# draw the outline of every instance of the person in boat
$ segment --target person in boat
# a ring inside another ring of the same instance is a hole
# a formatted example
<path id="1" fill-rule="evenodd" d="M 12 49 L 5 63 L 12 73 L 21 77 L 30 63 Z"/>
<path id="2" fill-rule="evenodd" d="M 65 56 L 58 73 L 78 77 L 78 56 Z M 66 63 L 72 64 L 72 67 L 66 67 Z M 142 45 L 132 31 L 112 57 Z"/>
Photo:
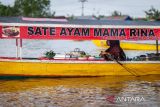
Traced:
<path id="1" fill-rule="evenodd" d="M 107 50 L 103 51 L 101 51 L 100 56 L 104 58 L 106 60 L 112 60 L 125 61 L 126 60 L 126 56 L 123 50 L 120 46 L 120 44 L 119 40 L 110 40 L 106 41 L 107 45 L 110 46 Z"/>

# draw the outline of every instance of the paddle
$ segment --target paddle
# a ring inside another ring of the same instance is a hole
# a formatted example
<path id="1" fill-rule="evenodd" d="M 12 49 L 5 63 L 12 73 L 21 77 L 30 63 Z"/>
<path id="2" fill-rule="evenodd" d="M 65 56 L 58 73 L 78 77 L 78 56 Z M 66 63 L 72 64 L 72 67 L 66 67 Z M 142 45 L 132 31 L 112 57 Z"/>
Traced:
<path id="1" fill-rule="evenodd" d="M 139 75 L 131 69 L 125 66 L 120 62 L 113 57 L 112 56 L 112 55 L 108 53 L 104 53 L 108 56 L 109 60 L 110 58 L 113 62 L 114 61 L 122 67 L 128 72 L 133 75 L 137 77 L 139 77 Z M 131 71 L 132 71 L 132 72 L 131 73 Z"/>

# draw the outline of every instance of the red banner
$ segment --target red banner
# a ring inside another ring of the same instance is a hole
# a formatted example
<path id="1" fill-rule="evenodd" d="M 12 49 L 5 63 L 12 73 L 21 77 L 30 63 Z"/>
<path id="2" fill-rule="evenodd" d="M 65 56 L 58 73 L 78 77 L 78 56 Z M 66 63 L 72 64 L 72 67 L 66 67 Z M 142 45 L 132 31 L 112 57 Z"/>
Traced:
<path id="1" fill-rule="evenodd" d="M 160 28 L 153 29 L 151 28 L 80 28 L 62 27 L 46 27 L 28 26 L 19 26 L 21 27 L 13 26 L 2 26 L 4 27 L 0 27 L 0 37 L 3 38 L 12 38 L 31 39 L 57 39 L 76 40 L 153 40 L 160 39 Z"/>

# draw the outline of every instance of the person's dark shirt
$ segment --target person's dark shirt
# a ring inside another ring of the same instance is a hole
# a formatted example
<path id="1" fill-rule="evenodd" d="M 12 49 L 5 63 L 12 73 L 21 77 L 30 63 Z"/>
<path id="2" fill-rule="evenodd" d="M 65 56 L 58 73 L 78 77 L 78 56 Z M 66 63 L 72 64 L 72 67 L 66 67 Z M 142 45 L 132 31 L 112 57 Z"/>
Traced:
<path id="1" fill-rule="evenodd" d="M 104 51 L 107 52 L 112 55 L 112 57 L 116 60 L 125 61 L 126 60 L 126 56 L 123 50 L 120 46 L 120 42 L 117 40 L 109 40 L 111 41 L 107 41 L 109 42 L 109 46 L 111 46 L 106 50 Z M 104 56 L 105 60 L 112 60 L 106 55 Z"/>

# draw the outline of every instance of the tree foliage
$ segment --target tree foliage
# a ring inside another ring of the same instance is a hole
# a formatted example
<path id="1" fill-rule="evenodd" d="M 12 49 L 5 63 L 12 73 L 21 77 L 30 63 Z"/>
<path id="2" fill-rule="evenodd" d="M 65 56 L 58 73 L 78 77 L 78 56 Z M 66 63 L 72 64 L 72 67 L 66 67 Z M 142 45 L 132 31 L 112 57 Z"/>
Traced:
<path id="1" fill-rule="evenodd" d="M 145 11 L 146 16 L 148 19 L 152 19 L 157 20 L 160 18 L 160 11 L 159 10 L 154 8 L 155 7 L 151 7 L 149 10 Z"/>
<path id="2" fill-rule="evenodd" d="M 122 13 L 118 11 L 114 10 L 116 11 L 113 11 L 111 15 L 114 16 L 122 16 Z"/>
<path id="3" fill-rule="evenodd" d="M 2 4 L 1 3 L 0 1 L 0 16 L 13 16 L 14 11 L 13 7 L 9 6 L 6 6 Z"/>
<path id="4" fill-rule="evenodd" d="M 51 12 L 50 9 L 50 0 L 15 0 L 14 4 L 11 8 L 11 6 L 7 6 L 0 4 L 0 15 L 3 16 L 19 16 L 34 17 L 53 17 L 55 14 L 55 12 Z"/>

